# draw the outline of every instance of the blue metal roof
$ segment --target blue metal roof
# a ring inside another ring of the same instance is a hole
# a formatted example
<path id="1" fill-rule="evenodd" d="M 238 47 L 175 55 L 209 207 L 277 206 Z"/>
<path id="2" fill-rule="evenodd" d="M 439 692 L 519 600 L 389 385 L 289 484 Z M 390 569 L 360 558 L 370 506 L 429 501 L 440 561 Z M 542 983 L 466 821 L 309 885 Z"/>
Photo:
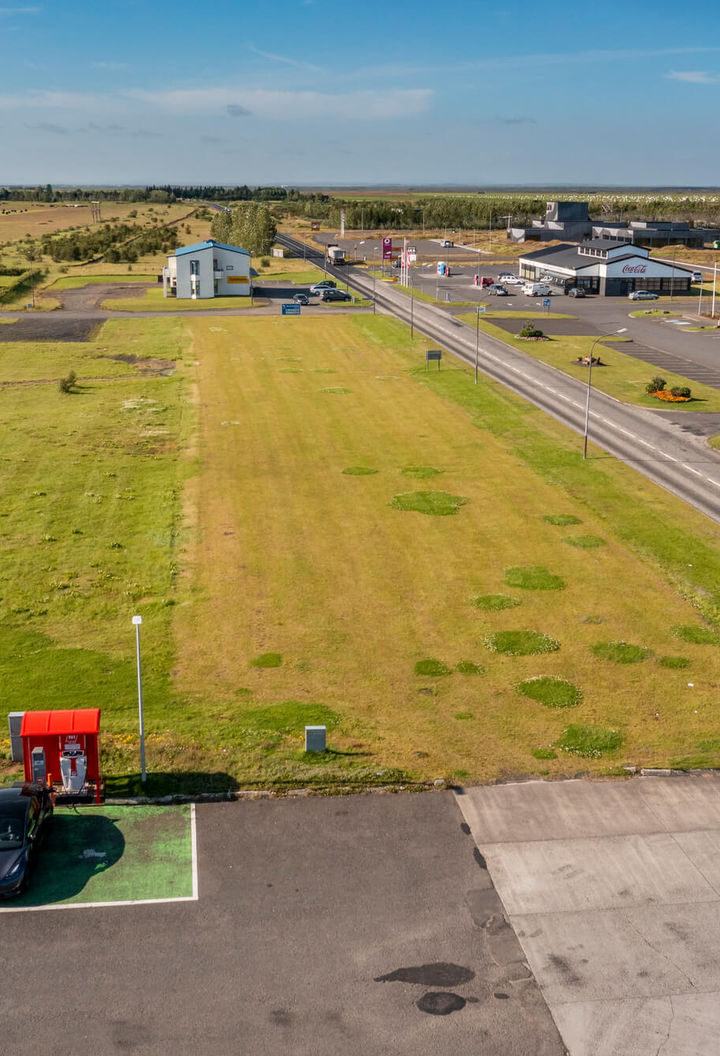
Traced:
<path id="1" fill-rule="evenodd" d="M 249 257 L 250 253 L 243 248 L 222 243 L 211 239 L 206 241 L 188 246 L 177 248 L 175 252 L 176 256 L 188 254 L 189 253 L 216 247 L 234 252 L 243 254 Z"/>

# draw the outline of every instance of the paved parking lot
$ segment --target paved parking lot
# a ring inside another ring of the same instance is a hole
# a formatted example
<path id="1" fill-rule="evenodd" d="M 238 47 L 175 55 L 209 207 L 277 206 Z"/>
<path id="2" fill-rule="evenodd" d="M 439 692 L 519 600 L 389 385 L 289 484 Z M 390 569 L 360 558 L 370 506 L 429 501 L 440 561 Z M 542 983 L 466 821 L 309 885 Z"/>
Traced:
<path id="1" fill-rule="evenodd" d="M 54 1056 L 119 1053 L 188 1056 L 203 1054 L 269 1056 L 411 1056 L 563 1056 L 564 1047 L 514 934 L 504 921 L 501 905 L 451 792 L 416 795 L 378 795 L 206 804 L 198 805 L 199 900 L 0 915 L 4 966 L 0 1006 L 3 1052 L 52 1052 Z"/>
<path id="2" fill-rule="evenodd" d="M 535 975 L 572 1056 L 716 1056 L 720 1044 L 720 777 L 642 778 L 624 782 L 538 782 L 473 789 L 458 799 Z"/>

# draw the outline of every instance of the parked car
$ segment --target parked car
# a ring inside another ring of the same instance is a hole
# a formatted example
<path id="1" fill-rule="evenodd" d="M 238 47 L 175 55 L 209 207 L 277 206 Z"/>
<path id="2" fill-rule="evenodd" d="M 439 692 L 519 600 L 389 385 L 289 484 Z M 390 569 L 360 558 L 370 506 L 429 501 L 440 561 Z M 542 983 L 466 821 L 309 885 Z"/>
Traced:
<path id="1" fill-rule="evenodd" d="M 343 290 L 327 288 L 320 292 L 320 298 L 322 302 L 341 301 L 352 301 L 352 296 Z"/>
<path id="2" fill-rule="evenodd" d="M 320 293 L 323 289 L 336 288 L 337 283 L 332 280 L 326 279 L 327 280 L 322 280 L 314 284 L 310 287 L 310 293 L 315 294 Z"/>
<path id="3" fill-rule="evenodd" d="M 479 282 L 480 288 L 487 288 L 496 284 L 494 278 L 489 276 L 481 276 Z"/>
<path id="4" fill-rule="evenodd" d="M 644 290 L 634 290 L 628 294 L 628 298 L 635 301 L 642 300 L 655 300 L 659 299 L 659 295 L 655 292 Z"/>
<path id="5" fill-rule="evenodd" d="M 569 296 L 577 298 L 585 298 L 586 294 L 584 289 L 580 287 L 573 287 L 567 291 Z"/>
<path id="6" fill-rule="evenodd" d="M 514 286 L 523 285 L 524 280 L 512 274 L 504 274 L 500 275 L 498 281 L 506 285 L 512 285 Z"/>
<path id="7" fill-rule="evenodd" d="M 309 305 L 309 296 L 304 293 L 297 293 L 293 295 L 292 300 L 297 303 L 301 305 Z"/>
<path id="8" fill-rule="evenodd" d="M 447 239 L 443 239 L 441 242 L 441 247 L 444 248 L 450 248 L 454 245 L 453 241 Z"/>
<path id="9" fill-rule="evenodd" d="M 703 281 L 703 273 L 700 271 L 693 271 L 691 277 L 693 282 L 699 282 Z"/>
<path id="10" fill-rule="evenodd" d="M 50 790 L 43 785 L 25 784 L 24 785 L 0 789 L 0 896 L 7 897 L 20 894 L 27 885 L 29 872 L 46 832 L 53 808 Z"/>
<path id="11" fill-rule="evenodd" d="M 503 296 L 508 296 L 508 291 L 503 284 L 494 284 L 489 286 L 486 291 L 488 295 Z"/>

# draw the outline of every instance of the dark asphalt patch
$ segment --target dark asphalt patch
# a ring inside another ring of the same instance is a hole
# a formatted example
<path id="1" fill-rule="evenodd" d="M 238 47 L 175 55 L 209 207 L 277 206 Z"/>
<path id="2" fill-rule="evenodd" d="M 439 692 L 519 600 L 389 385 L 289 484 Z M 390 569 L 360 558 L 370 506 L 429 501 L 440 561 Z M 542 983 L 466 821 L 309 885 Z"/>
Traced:
<path id="1" fill-rule="evenodd" d="M 68 319 L 58 312 L 20 318 L 16 322 L 4 324 L 0 330 L 0 342 L 36 342 L 43 341 L 88 342 L 104 320 L 98 317 L 76 318 Z"/>
<path id="2" fill-rule="evenodd" d="M 471 969 L 443 961 L 419 966 L 401 968 L 389 973 L 375 978 L 374 982 L 392 982 L 396 981 L 437 987 L 442 986 L 453 987 L 470 981 L 475 977 L 475 973 Z"/>

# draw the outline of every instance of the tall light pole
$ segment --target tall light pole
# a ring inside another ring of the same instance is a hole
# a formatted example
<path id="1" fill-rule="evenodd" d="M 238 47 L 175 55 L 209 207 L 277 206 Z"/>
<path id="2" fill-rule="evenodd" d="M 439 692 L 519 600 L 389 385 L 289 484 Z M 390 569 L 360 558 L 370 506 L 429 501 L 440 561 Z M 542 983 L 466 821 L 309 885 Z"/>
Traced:
<path id="1" fill-rule="evenodd" d="M 475 365 L 474 382 L 476 386 L 478 383 L 478 371 L 479 349 L 479 321 L 481 312 L 480 307 L 476 307 L 476 327 L 475 360 Z"/>
<path id="2" fill-rule="evenodd" d="M 142 623 L 142 615 L 136 615 L 132 617 L 132 623 L 135 627 L 136 635 L 136 653 L 139 718 L 141 773 L 141 781 L 144 785 L 146 781 L 146 769 L 144 724 L 143 703 L 142 684 L 141 661 L 140 638 L 140 626 Z"/>
<path id="3" fill-rule="evenodd" d="M 587 458 L 588 437 L 589 429 L 589 419 L 592 369 L 594 349 L 599 342 L 613 336 L 625 333 L 627 329 L 623 327 L 614 331 L 609 334 L 600 335 L 592 344 L 589 357 L 587 387 L 584 428 L 583 461 Z"/>

